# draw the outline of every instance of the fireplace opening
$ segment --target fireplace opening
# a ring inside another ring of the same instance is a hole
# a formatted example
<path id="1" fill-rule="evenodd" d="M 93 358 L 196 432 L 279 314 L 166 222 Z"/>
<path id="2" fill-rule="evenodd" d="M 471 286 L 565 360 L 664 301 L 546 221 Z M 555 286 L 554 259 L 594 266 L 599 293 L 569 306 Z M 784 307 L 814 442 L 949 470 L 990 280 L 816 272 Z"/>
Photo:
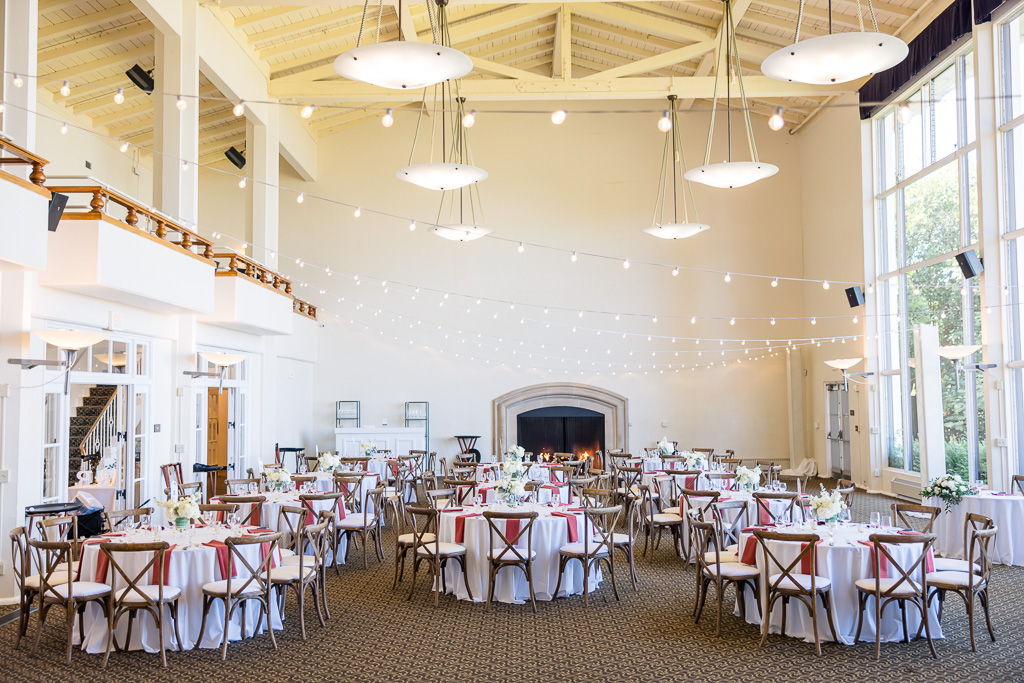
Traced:
<path id="1" fill-rule="evenodd" d="M 602 413 L 582 408 L 567 406 L 555 406 L 535 409 L 519 414 L 517 418 L 518 445 L 522 446 L 526 451 L 534 453 L 534 458 L 540 460 L 552 460 L 555 453 L 572 453 L 577 459 L 592 456 L 597 452 L 605 451 L 605 417 Z"/>

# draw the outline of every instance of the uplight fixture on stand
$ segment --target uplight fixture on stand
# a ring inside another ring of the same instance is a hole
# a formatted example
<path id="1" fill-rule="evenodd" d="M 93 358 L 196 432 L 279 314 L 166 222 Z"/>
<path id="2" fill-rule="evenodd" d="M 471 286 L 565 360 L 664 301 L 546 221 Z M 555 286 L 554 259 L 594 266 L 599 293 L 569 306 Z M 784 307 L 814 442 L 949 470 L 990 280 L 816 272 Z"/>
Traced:
<path id="1" fill-rule="evenodd" d="M 380 18 L 383 12 L 383 0 L 380 0 L 378 12 L 377 42 L 363 45 L 362 41 L 370 0 L 365 0 L 356 47 L 341 54 L 334 61 L 334 70 L 343 77 L 381 87 L 393 89 L 418 89 L 464 76 L 472 70 L 472 60 L 463 53 L 441 43 L 443 34 L 428 1 L 426 6 L 431 25 L 433 42 L 405 41 L 402 29 L 402 0 L 398 1 L 398 40 L 380 42 Z M 438 16 L 441 15 L 442 0 L 438 0 Z"/>
<path id="2" fill-rule="evenodd" d="M 81 356 L 79 351 L 84 348 L 90 347 L 104 340 L 107 336 L 105 332 L 95 332 L 64 329 L 38 329 L 31 332 L 49 344 L 56 347 L 65 353 L 65 360 L 8 359 L 9 364 L 19 365 L 24 369 L 31 369 L 38 366 L 57 367 L 65 368 L 65 382 L 64 395 L 69 393 L 70 372 Z"/>
<path id="3" fill-rule="evenodd" d="M 238 364 L 247 357 L 243 354 L 236 354 L 217 352 L 200 352 L 198 355 L 212 365 L 217 366 L 218 370 L 213 372 L 191 371 L 187 370 L 182 373 L 193 378 L 202 377 L 213 377 L 219 379 L 219 393 L 223 392 L 224 373 L 226 368 Z"/>
<path id="4" fill-rule="evenodd" d="M 937 348 L 936 351 L 940 356 L 954 361 L 954 369 L 956 377 L 957 389 L 960 389 L 960 372 L 972 371 L 977 372 L 995 368 L 997 364 L 980 364 L 976 363 L 968 364 L 964 363 L 964 359 L 978 351 L 982 348 L 981 345 L 952 345 Z"/>
<path id="5" fill-rule="evenodd" d="M 468 128 L 462 124 L 465 115 L 465 99 L 459 95 L 459 80 L 454 80 L 433 85 L 432 111 L 428 111 L 427 104 L 428 91 L 424 92 L 409 160 L 409 165 L 396 171 L 396 176 L 401 180 L 429 189 L 444 191 L 455 190 L 486 179 L 489 175 L 485 170 L 474 165 L 468 142 Z M 430 151 L 428 161 L 424 163 L 413 163 L 424 117 L 430 117 L 429 144 Z M 442 28 L 442 38 L 448 35 L 446 12 L 446 0 L 437 0 L 438 10 L 438 23 Z M 435 161 L 435 148 L 440 148 L 439 160 Z"/>
<path id="6" fill-rule="evenodd" d="M 871 0 L 866 0 L 873 30 L 865 31 L 863 12 L 857 1 L 857 18 L 860 30 L 840 33 L 833 33 L 833 13 L 832 0 L 828 2 L 829 34 L 800 41 L 800 36 L 805 0 L 799 0 L 794 43 L 771 54 L 761 64 L 762 73 L 776 80 L 821 85 L 848 82 L 883 71 L 902 62 L 908 56 L 908 45 L 900 38 L 879 32 L 877 19 Z"/>
<path id="7" fill-rule="evenodd" d="M 719 188 L 733 188 L 742 187 L 776 174 L 779 170 L 778 166 L 760 161 L 758 157 L 743 80 L 733 21 L 731 0 L 725 0 L 723 26 L 720 39 L 719 54 L 725 53 L 724 69 L 716 69 L 710 127 L 704 165 L 687 171 L 684 177 L 688 180 Z M 742 111 L 751 159 L 750 161 L 733 161 L 731 90 L 732 77 L 736 79 L 739 91 Z M 719 85 L 723 75 L 726 83 L 726 121 L 728 141 L 728 156 L 724 162 L 711 164 L 711 153 L 718 105 Z"/>
<path id="8" fill-rule="evenodd" d="M 825 364 L 842 372 L 844 381 L 844 389 L 848 390 L 848 379 L 851 377 L 868 377 L 874 375 L 874 372 L 856 373 L 849 373 L 848 369 L 860 363 L 864 358 L 846 358 L 842 359 L 824 360 Z"/>
<path id="9" fill-rule="evenodd" d="M 677 95 L 668 96 L 670 108 L 668 114 L 671 126 L 665 135 L 665 141 L 658 192 L 654 212 L 653 225 L 642 230 L 646 233 L 664 239 L 680 239 L 687 238 L 709 229 L 709 225 L 700 223 L 690 184 L 684 178 L 686 166 L 685 157 L 680 139 L 677 118 Z M 671 221 L 665 222 L 665 205 L 671 191 L 672 211 Z M 683 222 L 679 222 L 678 211 L 680 201 L 679 192 L 682 191 Z M 695 222 L 690 222 L 687 198 L 693 206 Z"/>

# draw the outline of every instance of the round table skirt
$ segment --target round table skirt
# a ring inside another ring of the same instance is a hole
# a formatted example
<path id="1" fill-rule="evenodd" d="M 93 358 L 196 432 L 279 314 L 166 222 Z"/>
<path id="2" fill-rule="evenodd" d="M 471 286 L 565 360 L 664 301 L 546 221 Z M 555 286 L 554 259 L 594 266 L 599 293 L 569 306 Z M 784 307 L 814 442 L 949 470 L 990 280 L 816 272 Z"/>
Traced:
<path id="1" fill-rule="evenodd" d="M 992 518 L 998 530 L 990 549 L 990 560 L 995 563 L 1020 566 L 1024 564 L 1024 518 L 1024 496 L 1014 495 L 994 495 L 990 492 L 964 497 L 959 505 L 951 506 L 950 511 L 941 513 L 935 521 L 933 528 L 938 537 L 935 544 L 936 553 L 945 557 L 966 559 L 963 535 L 965 514 L 978 513 Z M 926 503 L 945 509 L 945 504 L 941 499 L 933 498 Z"/>
<path id="2" fill-rule="evenodd" d="M 831 579 L 830 604 L 837 634 L 844 645 L 852 645 L 857 631 L 859 600 L 855 580 L 874 578 L 870 548 L 857 542 L 868 538 L 870 529 L 859 533 L 855 526 L 839 530 L 834 547 L 825 539 L 817 548 L 816 562 L 817 568 L 816 575 Z M 810 611 L 799 601 L 791 598 L 787 611 L 786 635 L 800 638 L 807 642 L 815 642 Z M 899 605 L 893 601 L 885 608 L 882 618 L 881 640 L 886 643 L 902 640 L 903 636 Z M 769 541 L 769 547 L 780 561 L 787 564 L 795 559 L 800 553 L 800 543 L 781 541 Z M 874 642 L 876 629 L 874 598 L 870 598 L 865 608 L 864 621 L 860 641 Z M 756 601 L 748 588 L 744 593 L 746 622 L 761 626 Z M 818 606 L 818 634 L 821 641 L 833 641 L 826 614 L 819 599 Z M 890 545 L 897 560 L 906 568 L 914 563 L 916 548 L 899 548 Z M 921 622 L 920 613 L 909 603 L 907 609 L 908 632 L 913 639 Z M 770 629 L 770 633 L 780 634 L 782 618 L 781 599 L 773 607 Z M 931 635 L 933 639 L 944 638 L 936 616 L 937 608 L 934 603 L 929 613 Z M 757 564 L 762 570 L 762 605 L 766 607 L 763 549 L 757 548 Z M 741 534 L 740 546 L 741 558 L 746 543 L 756 542 L 751 534 Z M 780 568 L 772 567 L 771 573 L 780 572 Z M 808 533 L 802 530 L 794 533 Z"/>
<path id="3" fill-rule="evenodd" d="M 533 563 L 534 592 L 537 600 L 552 601 L 555 587 L 558 582 L 559 548 L 568 543 L 568 527 L 566 518 L 551 515 L 548 509 L 527 507 L 522 509 L 537 509 L 542 514 L 535 522 L 533 530 L 533 549 L 538 553 Z M 467 571 L 474 601 L 484 601 L 487 596 L 489 573 L 487 553 L 491 546 L 487 521 L 481 516 L 466 518 L 463 544 L 467 549 Z M 529 587 L 522 569 L 501 569 L 496 579 L 493 600 L 506 603 L 521 604 L 529 600 Z M 583 570 L 580 561 L 573 560 L 567 565 L 559 590 L 559 597 L 583 594 Z M 463 600 L 469 599 L 458 560 L 448 560 L 445 572 L 447 590 Z M 441 513 L 440 535 L 441 542 L 455 542 L 455 520 L 459 515 L 474 512 L 471 507 L 461 512 Z M 591 593 L 599 586 L 603 577 L 600 569 L 593 568 L 590 574 L 588 587 Z M 577 523 L 581 540 L 585 524 L 583 514 L 577 514 Z M 628 566 L 622 563 L 623 578 L 628 580 Z M 493 547 L 502 547 L 502 542 L 496 536 Z M 527 539 L 524 535 L 519 546 L 525 548 Z"/>
<path id="4" fill-rule="evenodd" d="M 186 533 L 164 531 L 160 539 L 178 546 L 170 555 L 167 585 L 179 587 L 183 591 L 178 600 L 179 621 L 178 627 L 185 649 L 195 648 L 202 618 L 203 584 L 221 579 L 216 549 L 201 545 L 189 550 L 183 550 L 188 542 Z M 92 654 L 106 652 L 107 623 L 99 604 L 92 603 L 87 606 L 84 620 L 85 636 L 81 643 L 83 650 Z M 141 612 L 136 616 L 129 648 L 157 652 L 159 648 L 159 634 L 152 617 Z M 222 603 L 217 602 L 210 610 L 200 648 L 218 648 L 222 643 L 224 631 L 224 611 Z M 99 544 L 86 544 L 83 550 L 80 580 L 94 581 Z M 130 577 L 140 571 L 152 557 L 140 555 L 120 560 Z M 258 603 L 250 601 L 245 610 L 246 634 L 250 637 L 257 629 Z M 227 529 L 197 530 L 193 542 L 199 544 L 215 539 L 222 540 L 228 536 Z M 241 640 L 242 612 L 236 608 L 229 625 L 228 634 L 229 641 Z M 173 634 L 173 622 L 164 608 L 164 644 L 167 649 L 178 649 Z M 243 547 L 243 554 L 253 567 L 260 565 L 259 545 Z M 276 630 L 282 629 L 282 617 L 278 610 L 277 601 L 271 599 L 271 623 Z M 115 630 L 117 642 L 123 646 L 127 630 L 128 616 L 123 616 Z M 107 567 L 107 583 L 114 581 L 115 591 L 125 585 L 112 567 Z M 132 536 L 131 542 L 150 542 L 152 534 L 139 532 Z M 244 568 L 236 562 L 237 579 L 243 575 Z M 263 632 L 267 626 L 264 618 L 259 632 Z M 123 536 L 113 542 L 127 542 Z M 77 627 L 73 633 L 78 637 Z"/>

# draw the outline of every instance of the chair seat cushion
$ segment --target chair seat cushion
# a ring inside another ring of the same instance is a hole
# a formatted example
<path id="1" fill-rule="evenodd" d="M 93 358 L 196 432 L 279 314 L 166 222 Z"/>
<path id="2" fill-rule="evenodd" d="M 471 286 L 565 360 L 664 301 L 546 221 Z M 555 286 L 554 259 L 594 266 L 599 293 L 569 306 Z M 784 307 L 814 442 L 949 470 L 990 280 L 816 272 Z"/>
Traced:
<path id="1" fill-rule="evenodd" d="M 138 591 L 126 588 L 119 591 L 116 596 L 116 601 L 128 604 L 146 604 L 147 601 L 139 593 L 140 590 L 150 601 L 155 602 L 159 600 L 159 586 L 155 585 L 145 585 L 143 586 L 137 586 Z M 170 601 L 178 598 L 181 594 L 181 589 L 174 586 L 163 586 L 163 597 L 164 601 Z"/>
<path id="2" fill-rule="evenodd" d="M 488 556 L 492 559 L 510 561 L 520 561 L 517 556 L 516 552 L 506 548 L 494 548 L 489 551 Z M 526 548 L 517 548 L 518 554 L 524 558 L 528 557 L 527 556 Z M 529 554 L 529 559 L 535 559 L 537 555 L 536 550 L 531 550 Z"/>
<path id="3" fill-rule="evenodd" d="M 104 583 L 91 582 L 87 581 L 75 581 L 70 584 L 65 583 L 54 587 L 54 591 L 61 597 L 67 599 L 70 595 L 76 598 L 83 598 L 103 596 L 109 594 L 110 590 L 110 586 Z"/>
<path id="4" fill-rule="evenodd" d="M 24 578 L 24 586 L 27 588 L 38 591 L 41 586 L 41 577 L 38 575 L 31 575 Z M 67 583 L 67 572 L 56 573 L 51 574 L 48 581 L 51 586 Z"/>
<path id="5" fill-rule="evenodd" d="M 296 555 L 295 551 L 290 549 L 284 548 L 279 549 L 281 557 L 290 557 Z"/>
<path id="6" fill-rule="evenodd" d="M 417 549 L 417 554 L 430 556 L 436 554 L 442 556 L 454 556 L 466 553 L 466 548 L 462 545 L 444 542 L 440 542 L 435 545 L 433 542 L 426 546 L 422 546 Z"/>
<path id="7" fill-rule="evenodd" d="M 648 523 L 653 520 L 653 524 L 662 525 L 680 524 L 682 521 L 682 517 L 675 513 L 656 513 L 652 516 L 647 516 Z"/>
<path id="8" fill-rule="evenodd" d="M 936 572 L 946 571 L 957 572 L 968 572 L 968 562 L 965 560 L 961 560 L 950 558 L 942 558 L 936 557 L 934 560 L 934 568 Z M 980 574 L 982 570 L 980 564 L 973 563 L 974 572 Z"/>
<path id="9" fill-rule="evenodd" d="M 414 544 L 415 534 L 411 533 L 398 535 L 398 544 L 401 545 L 410 546 Z M 435 534 L 427 532 L 429 533 L 424 533 L 422 538 L 423 542 L 433 542 L 435 539 Z"/>
<path id="10" fill-rule="evenodd" d="M 739 555 L 735 552 L 720 551 L 718 557 L 718 561 L 722 563 L 734 563 L 739 561 Z M 716 562 L 716 557 L 714 551 L 709 551 L 704 554 L 704 562 L 711 564 Z"/>
<path id="11" fill-rule="evenodd" d="M 298 564 L 273 567 L 263 574 L 268 577 L 274 583 L 287 583 L 299 580 L 300 577 L 307 579 L 314 574 L 316 570 L 313 566 L 305 565 L 301 568 L 301 574 Z"/>
<path id="12" fill-rule="evenodd" d="M 714 576 L 718 574 L 727 579 L 748 579 L 757 578 L 760 574 L 760 569 L 732 561 L 722 563 L 705 567 L 704 572 L 709 576 Z"/>
<path id="13" fill-rule="evenodd" d="M 243 584 L 246 584 L 246 580 L 241 576 L 232 578 L 232 583 L 231 590 L 233 595 L 244 594 L 257 594 L 261 593 L 261 589 L 258 583 L 255 581 L 248 582 L 243 592 Z M 228 594 L 227 583 L 227 579 L 208 583 L 203 585 L 203 592 L 212 595 L 224 596 Z"/>
<path id="14" fill-rule="evenodd" d="M 784 590 L 796 590 L 809 591 L 811 584 L 811 575 L 807 574 L 788 574 L 790 575 L 777 586 Z M 831 580 L 825 577 L 814 576 L 814 584 L 816 591 L 820 591 L 828 589 L 831 585 Z M 781 576 L 781 572 L 769 576 L 769 586 L 774 586 Z"/>
<path id="15" fill-rule="evenodd" d="M 725 551 L 727 552 L 734 553 L 738 553 L 738 544 L 732 544 L 727 546 L 726 545 Z"/>
<path id="16" fill-rule="evenodd" d="M 936 588 L 961 589 L 968 588 L 970 584 L 971 574 L 967 572 L 951 571 L 939 571 L 926 574 L 926 578 L 929 588 Z M 985 587 L 985 581 L 975 573 L 973 580 L 973 588 L 978 589 Z"/>
<path id="17" fill-rule="evenodd" d="M 337 520 L 337 526 L 342 529 L 360 529 L 373 526 L 373 518 L 371 517 L 364 518 L 360 513 L 344 519 Z"/>
<path id="18" fill-rule="evenodd" d="M 915 582 L 905 580 L 897 586 L 893 595 L 901 595 L 912 596 L 920 593 L 921 589 L 920 585 Z M 872 578 L 856 580 L 855 585 L 858 590 L 864 592 L 873 593 L 876 588 L 876 580 Z M 879 582 L 879 586 L 883 594 L 893 589 L 899 580 L 898 578 L 882 578 Z"/>
<path id="19" fill-rule="evenodd" d="M 582 556 L 589 553 L 589 555 L 598 555 L 607 554 L 607 548 L 595 542 L 588 542 L 585 549 L 583 541 L 571 543 L 561 546 L 559 550 L 560 554 L 574 555 L 578 555 Z"/>
<path id="20" fill-rule="evenodd" d="M 630 542 L 630 538 L 629 534 L 616 532 L 612 534 L 613 543 L 617 545 L 625 545 Z"/>
<path id="21" fill-rule="evenodd" d="M 293 554 L 292 556 L 283 557 L 280 566 L 291 567 L 298 567 L 301 563 L 304 568 L 313 568 L 317 559 L 311 555 L 306 555 L 302 556 Z"/>

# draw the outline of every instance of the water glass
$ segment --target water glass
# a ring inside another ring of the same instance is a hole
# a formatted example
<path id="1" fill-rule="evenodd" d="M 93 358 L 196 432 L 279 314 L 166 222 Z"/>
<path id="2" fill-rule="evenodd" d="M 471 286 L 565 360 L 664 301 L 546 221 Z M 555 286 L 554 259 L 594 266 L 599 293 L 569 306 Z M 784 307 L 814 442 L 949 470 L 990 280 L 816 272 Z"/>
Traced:
<path id="1" fill-rule="evenodd" d="M 885 515 L 881 520 L 881 526 L 884 528 L 892 528 L 892 519 L 891 515 Z"/>
<path id="2" fill-rule="evenodd" d="M 849 525 L 851 518 L 851 514 L 849 509 L 843 509 L 839 515 L 839 519 L 843 526 Z"/>
<path id="3" fill-rule="evenodd" d="M 140 527 L 147 528 L 151 526 L 151 514 L 141 514 L 139 520 L 140 518 Z"/>
<path id="4" fill-rule="evenodd" d="M 869 527 L 874 528 L 878 528 L 880 525 L 881 517 L 881 513 L 877 511 L 873 511 L 870 515 Z"/>

